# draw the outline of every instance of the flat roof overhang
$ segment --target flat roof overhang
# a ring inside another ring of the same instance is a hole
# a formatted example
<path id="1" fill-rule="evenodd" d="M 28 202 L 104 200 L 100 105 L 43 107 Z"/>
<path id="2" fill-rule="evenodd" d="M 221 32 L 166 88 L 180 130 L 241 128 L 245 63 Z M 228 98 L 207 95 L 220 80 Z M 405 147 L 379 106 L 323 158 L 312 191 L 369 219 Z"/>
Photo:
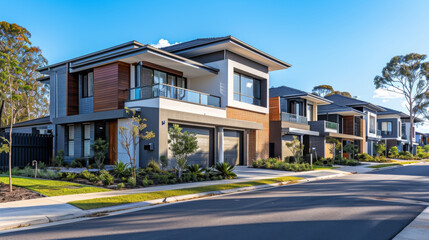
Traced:
<path id="1" fill-rule="evenodd" d="M 283 134 L 287 134 L 302 135 L 319 136 L 319 132 L 308 130 L 301 129 L 295 128 L 283 128 L 282 131 Z"/>
<path id="2" fill-rule="evenodd" d="M 140 61 L 144 61 L 183 72 L 184 76 L 193 78 L 198 77 L 215 75 L 220 71 L 217 69 L 206 65 L 168 52 L 149 46 L 128 50 L 97 58 L 82 62 L 70 63 L 70 72 L 77 72 L 100 66 L 119 61 L 130 64 L 139 62 Z"/>
<path id="3" fill-rule="evenodd" d="M 363 140 L 363 137 L 347 134 L 338 133 L 334 133 L 328 132 L 326 136 L 337 138 L 339 138 L 347 140 Z"/>
<path id="4" fill-rule="evenodd" d="M 175 53 L 185 57 L 191 58 L 192 57 L 220 51 L 227 50 L 235 53 L 268 67 L 269 71 L 273 71 L 286 69 L 292 66 L 285 62 L 271 56 L 241 41 L 233 37 L 217 42 L 211 43 L 194 48 L 175 51 Z"/>
<path id="5" fill-rule="evenodd" d="M 279 96 L 286 99 L 295 98 L 300 98 L 305 99 L 309 101 L 313 102 L 319 105 L 327 105 L 333 103 L 332 101 L 319 96 L 312 94 L 309 93 L 305 94 L 297 94 L 281 96 Z"/>
<path id="6" fill-rule="evenodd" d="M 120 110 L 115 110 L 99 112 L 92 113 L 86 114 L 73 115 L 56 118 L 53 119 L 53 124 L 70 124 L 74 123 L 87 122 L 103 120 L 117 119 L 126 118 L 130 118 L 132 115 L 132 113 L 127 113 L 125 109 L 118 109 Z"/>
<path id="7" fill-rule="evenodd" d="M 323 113 L 318 113 L 318 115 L 337 114 L 343 116 L 363 116 L 366 114 L 362 113 L 361 113 L 357 111 L 331 111 L 329 112 L 324 113 L 322 112 Z"/>

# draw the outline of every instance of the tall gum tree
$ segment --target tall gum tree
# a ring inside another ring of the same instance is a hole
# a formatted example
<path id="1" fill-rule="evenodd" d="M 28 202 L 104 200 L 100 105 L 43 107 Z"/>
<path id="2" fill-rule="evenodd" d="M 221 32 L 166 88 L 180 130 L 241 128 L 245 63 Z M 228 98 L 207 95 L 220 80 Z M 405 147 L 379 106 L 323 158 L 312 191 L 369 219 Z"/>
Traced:
<path id="1" fill-rule="evenodd" d="M 412 142 L 414 130 L 414 122 L 416 117 L 423 112 L 427 112 L 429 87 L 429 62 L 426 61 L 427 56 L 423 54 L 411 53 L 406 55 L 396 56 L 391 59 L 382 70 L 382 74 L 375 77 L 374 82 L 375 86 L 378 90 L 380 88 L 403 95 L 407 104 L 406 105 L 409 114 L 410 128 L 409 134 L 411 143 L 409 145 L 408 150 L 412 151 Z"/>

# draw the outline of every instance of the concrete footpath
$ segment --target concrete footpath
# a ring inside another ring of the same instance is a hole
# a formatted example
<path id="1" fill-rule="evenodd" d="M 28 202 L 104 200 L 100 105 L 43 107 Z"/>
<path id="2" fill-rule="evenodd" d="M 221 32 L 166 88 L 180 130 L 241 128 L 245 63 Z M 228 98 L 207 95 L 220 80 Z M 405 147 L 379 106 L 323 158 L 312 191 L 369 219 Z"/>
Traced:
<path id="1" fill-rule="evenodd" d="M 244 167 L 237 167 L 235 171 L 238 175 L 237 179 L 201 182 L 170 185 L 159 186 L 136 189 L 95 193 L 81 194 L 42 198 L 10 202 L 0 204 L 0 231 L 9 229 L 53 222 L 66 220 L 103 213 L 138 208 L 155 204 L 174 202 L 207 196 L 252 190 L 274 186 L 282 185 L 282 183 L 277 184 L 265 185 L 220 191 L 187 195 L 170 198 L 153 200 L 149 201 L 90 210 L 82 210 L 66 203 L 72 201 L 117 196 L 140 193 L 180 189 L 194 187 L 243 182 L 272 178 L 288 176 L 302 177 L 303 179 L 298 182 L 305 182 L 343 176 L 351 173 L 346 171 L 334 170 L 323 170 L 303 172 L 296 173 L 292 172 L 250 168 Z"/>

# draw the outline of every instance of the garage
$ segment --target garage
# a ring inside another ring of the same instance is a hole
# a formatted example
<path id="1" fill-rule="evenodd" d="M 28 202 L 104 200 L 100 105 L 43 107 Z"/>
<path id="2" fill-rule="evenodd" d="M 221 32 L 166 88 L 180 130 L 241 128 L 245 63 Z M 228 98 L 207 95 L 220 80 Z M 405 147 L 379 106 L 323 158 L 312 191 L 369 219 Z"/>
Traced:
<path id="1" fill-rule="evenodd" d="M 199 164 L 203 168 L 215 165 L 214 164 L 214 133 L 213 129 L 209 128 L 195 127 L 191 126 L 179 125 L 184 131 L 195 133 L 197 138 L 198 144 L 198 148 L 197 152 L 190 156 L 189 155 L 187 165 L 195 164 Z M 168 149 L 168 154 L 169 160 L 173 158 L 172 152 Z M 169 128 L 173 126 L 169 125 Z"/>
<path id="2" fill-rule="evenodd" d="M 233 165 L 244 165 L 243 160 L 243 132 L 239 131 L 225 130 L 224 133 L 224 162 L 226 162 Z"/>

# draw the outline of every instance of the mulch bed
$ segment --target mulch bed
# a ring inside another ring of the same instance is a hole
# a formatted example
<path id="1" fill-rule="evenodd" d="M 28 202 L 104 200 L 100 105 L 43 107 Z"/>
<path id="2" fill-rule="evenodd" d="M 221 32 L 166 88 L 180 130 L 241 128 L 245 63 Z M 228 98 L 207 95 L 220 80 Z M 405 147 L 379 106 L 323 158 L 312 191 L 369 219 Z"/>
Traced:
<path id="1" fill-rule="evenodd" d="M 0 203 L 15 201 L 38 198 L 43 197 L 43 196 L 39 194 L 25 188 L 24 188 L 13 186 L 13 191 L 11 194 L 9 191 L 9 185 L 2 182 L 0 182 Z"/>

